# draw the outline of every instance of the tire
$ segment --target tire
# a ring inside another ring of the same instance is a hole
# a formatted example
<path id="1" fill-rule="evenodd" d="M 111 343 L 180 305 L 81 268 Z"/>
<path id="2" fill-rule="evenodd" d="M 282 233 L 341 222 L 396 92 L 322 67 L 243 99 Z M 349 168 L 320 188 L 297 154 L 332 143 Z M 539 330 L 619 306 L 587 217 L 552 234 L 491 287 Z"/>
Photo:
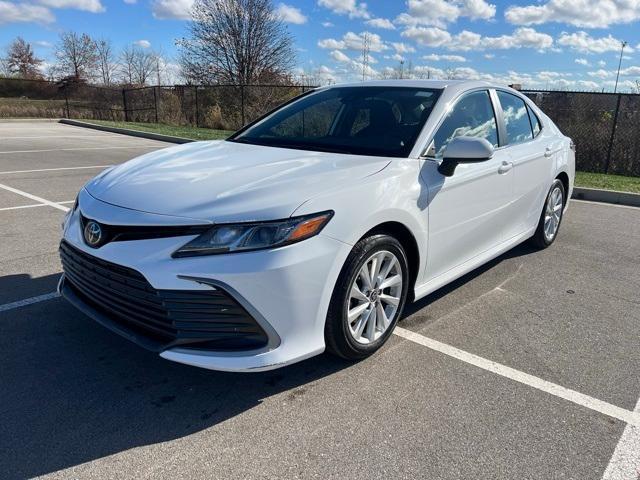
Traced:
<path id="1" fill-rule="evenodd" d="M 407 257 L 401 244 L 393 237 L 382 234 L 376 234 L 361 240 L 354 246 L 341 271 L 332 295 L 325 326 L 325 340 L 328 352 L 349 360 L 358 360 L 370 356 L 384 344 L 392 333 L 402 313 L 406 301 L 409 281 Z M 376 259 L 379 275 L 373 275 L 374 279 L 360 272 L 375 272 L 374 258 Z M 363 312 L 350 321 L 348 313 Z M 357 287 L 359 294 L 354 295 L 353 286 Z M 398 285 L 398 275 L 402 283 Z M 361 331 L 359 339 L 357 330 Z M 388 274 L 384 273 L 389 268 Z"/>
<path id="2" fill-rule="evenodd" d="M 564 207 L 566 200 L 566 195 L 563 183 L 559 179 L 555 179 L 550 188 L 547 194 L 536 231 L 531 239 L 531 243 L 535 246 L 541 249 L 549 247 L 556 239 L 559 231 L 563 215 Z M 548 221 L 555 224 L 552 234 L 550 234 L 549 225 Z M 555 215 L 553 211 L 555 208 Z M 558 210 L 558 204 L 560 207 Z"/>

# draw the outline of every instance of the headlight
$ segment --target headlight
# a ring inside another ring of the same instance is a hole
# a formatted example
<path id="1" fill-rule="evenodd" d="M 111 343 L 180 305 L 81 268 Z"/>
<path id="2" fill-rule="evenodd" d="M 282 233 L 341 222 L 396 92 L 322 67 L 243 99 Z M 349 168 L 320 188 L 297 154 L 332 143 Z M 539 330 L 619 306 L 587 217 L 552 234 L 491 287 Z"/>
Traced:
<path id="1" fill-rule="evenodd" d="M 333 210 L 316 214 L 296 217 L 275 221 L 216 225 L 173 253 L 173 257 L 182 257 L 240 252 L 279 247 L 304 240 L 318 234 L 333 216 Z"/>

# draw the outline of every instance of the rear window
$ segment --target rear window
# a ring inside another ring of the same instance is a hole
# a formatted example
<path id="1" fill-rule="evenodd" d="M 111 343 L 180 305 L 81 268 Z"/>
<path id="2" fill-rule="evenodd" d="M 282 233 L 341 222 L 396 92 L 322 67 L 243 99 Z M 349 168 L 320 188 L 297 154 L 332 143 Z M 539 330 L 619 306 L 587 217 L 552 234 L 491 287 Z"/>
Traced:
<path id="1" fill-rule="evenodd" d="M 537 116 L 529 106 L 527 104 L 527 109 L 532 128 L 534 138 L 538 135 L 541 130 L 541 124 L 538 117 Z"/>

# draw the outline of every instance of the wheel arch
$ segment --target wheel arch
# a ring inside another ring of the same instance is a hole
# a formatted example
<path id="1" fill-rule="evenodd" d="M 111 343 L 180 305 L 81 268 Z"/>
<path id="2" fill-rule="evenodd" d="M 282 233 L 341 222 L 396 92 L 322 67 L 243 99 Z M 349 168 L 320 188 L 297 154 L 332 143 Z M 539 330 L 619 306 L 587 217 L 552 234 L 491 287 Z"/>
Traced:
<path id="1" fill-rule="evenodd" d="M 561 181 L 563 185 L 565 191 L 565 195 L 564 204 L 566 205 L 569 199 L 568 197 L 570 189 L 569 177 L 567 173 L 563 171 L 560 171 L 555 178 Z"/>
<path id="2" fill-rule="evenodd" d="M 409 276 L 408 301 L 412 302 L 414 298 L 414 294 L 415 286 L 420 269 L 420 252 L 417 241 L 413 233 L 405 224 L 395 221 L 388 221 L 379 224 L 368 230 L 360 239 L 362 239 L 377 234 L 385 234 L 394 237 L 402 246 L 407 256 L 407 260 L 409 271 Z"/>

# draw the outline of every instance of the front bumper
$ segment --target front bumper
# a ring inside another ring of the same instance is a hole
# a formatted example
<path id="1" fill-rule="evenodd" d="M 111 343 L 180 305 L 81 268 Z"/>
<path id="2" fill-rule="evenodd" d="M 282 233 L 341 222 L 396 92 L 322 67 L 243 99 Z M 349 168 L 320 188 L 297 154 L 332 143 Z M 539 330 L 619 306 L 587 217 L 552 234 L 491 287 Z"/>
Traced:
<path id="1" fill-rule="evenodd" d="M 351 246 L 331 238 L 320 235 L 299 243 L 277 249 L 251 252 L 178 259 L 171 258 L 171 253 L 195 236 L 162 238 L 109 243 L 97 249 L 89 248 L 82 239 L 78 210 L 70 215 L 65 225 L 64 242 L 87 255 L 140 272 L 153 289 L 161 291 L 177 291 L 194 292 L 221 289 L 230 296 L 257 321 L 268 337 L 267 344 L 258 349 L 240 350 L 195 349 L 188 345 L 173 344 L 156 349 L 163 358 L 209 369 L 229 371 L 251 371 L 268 370 L 305 359 L 324 351 L 324 326 L 327 310 L 336 280 L 350 250 Z M 62 295 L 78 308 L 100 323 L 140 344 L 145 342 L 138 333 L 122 328 L 108 315 L 92 306 L 89 298 L 83 298 L 69 285 L 70 278 L 61 280 L 59 288 Z M 91 198 L 85 200 L 81 199 L 83 215 L 108 223 L 113 209 L 113 218 L 125 219 L 124 224 L 140 224 L 146 220 L 135 218 L 146 214 L 108 205 Z"/>

